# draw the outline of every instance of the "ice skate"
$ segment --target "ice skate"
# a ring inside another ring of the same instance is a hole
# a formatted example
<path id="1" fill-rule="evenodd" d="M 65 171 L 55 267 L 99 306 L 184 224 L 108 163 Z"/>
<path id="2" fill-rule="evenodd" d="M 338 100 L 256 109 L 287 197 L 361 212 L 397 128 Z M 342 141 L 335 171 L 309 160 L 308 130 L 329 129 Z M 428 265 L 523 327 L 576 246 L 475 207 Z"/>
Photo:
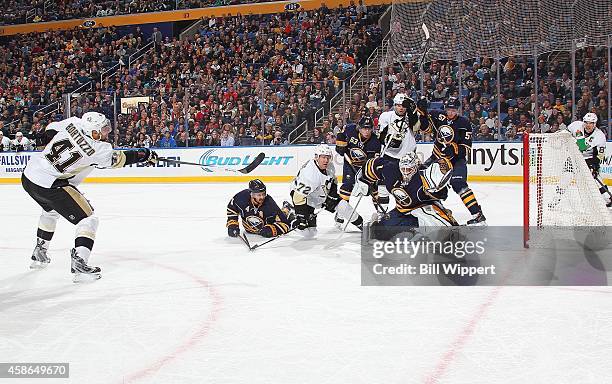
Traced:
<path id="1" fill-rule="evenodd" d="M 486 218 L 482 212 L 480 212 L 473 216 L 473 218 L 467 221 L 467 225 L 472 226 L 485 226 L 487 225 L 486 220 Z"/>
<path id="2" fill-rule="evenodd" d="M 39 238 L 32 254 L 31 258 L 32 262 L 30 266 L 31 269 L 43 269 L 47 267 L 50 263 L 50 259 L 47 255 L 47 251 L 49 242 Z"/>
<path id="3" fill-rule="evenodd" d="M 101 278 L 101 269 L 98 267 L 92 267 L 87 264 L 77 253 L 76 249 L 72 248 L 71 251 L 71 273 L 73 273 L 73 281 L 76 283 L 93 281 L 97 280 Z"/>

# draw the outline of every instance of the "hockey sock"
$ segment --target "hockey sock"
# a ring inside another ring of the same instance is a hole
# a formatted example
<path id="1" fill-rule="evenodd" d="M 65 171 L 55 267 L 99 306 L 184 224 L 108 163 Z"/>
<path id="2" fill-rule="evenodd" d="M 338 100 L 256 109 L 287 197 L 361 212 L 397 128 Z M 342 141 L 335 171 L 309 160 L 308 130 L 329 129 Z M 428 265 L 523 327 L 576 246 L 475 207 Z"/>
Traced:
<path id="1" fill-rule="evenodd" d="M 477 201 L 475 196 L 471 189 L 468 188 L 460 194 L 460 196 L 463 202 L 466 207 L 470 212 L 473 216 L 481 212 L 481 208 Z"/>
<path id="2" fill-rule="evenodd" d="M 44 212 L 40 215 L 37 232 L 37 237 L 47 242 L 51 241 L 55 231 L 58 218 L 59 218 L 59 214 L 53 210 L 49 212 Z"/>
<path id="3" fill-rule="evenodd" d="M 75 240 L 75 248 L 79 256 L 87 263 L 93 246 L 97 230 L 98 224 L 98 218 L 95 216 L 90 216 L 83 219 L 77 224 Z"/>
<path id="4" fill-rule="evenodd" d="M 81 257 L 87 265 L 91 253 L 92 247 L 93 249 L 94 240 L 84 237 L 77 237 L 75 240 L 75 248 L 79 257 Z"/>

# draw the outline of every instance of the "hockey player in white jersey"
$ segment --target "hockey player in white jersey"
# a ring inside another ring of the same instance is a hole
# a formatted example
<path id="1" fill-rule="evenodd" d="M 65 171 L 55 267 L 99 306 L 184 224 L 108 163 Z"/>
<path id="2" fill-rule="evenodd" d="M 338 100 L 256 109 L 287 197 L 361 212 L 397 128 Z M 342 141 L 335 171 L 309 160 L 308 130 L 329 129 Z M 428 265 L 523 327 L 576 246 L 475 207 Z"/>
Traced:
<path id="1" fill-rule="evenodd" d="M 10 149 L 11 144 L 11 140 L 8 137 L 4 136 L 4 134 L 2 130 L 0 128 L 0 152 L 8 152 Z"/>
<path id="2" fill-rule="evenodd" d="M 32 151 L 33 147 L 32 143 L 27 137 L 23 136 L 23 132 L 17 132 L 15 135 L 15 139 L 13 139 L 10 143 L 10 149 L 13 151 L 19 152 L 24 151 Z"/>
<path id="3" fill-rule="evenodd" d="M 604 160 L 606 144 L 606 138 L 604 133 L 596 127 L 597 119 L 597 115 L 593 113 L 587 113 L 581 121 L 573 121 L 566 129 L 576 138 L 576 142 L 588 166 L 592 173 L 593 177 L 599 181 L 600 187 L 599 191 L 603 195 L 608 207 L 612 207 L 612 199 L 609 198 L 610 193 L 607 186 L 598 179 L 599 175 L 600 164 Z"/>
<path id="4" fill-rule="evenodd" d="M 111 129 L 109 120 L 102 114 L 95 112 L 87 112 L 82 118 L 72 117 L 62 121 L 49 124 L 46 128 L 46 136 L 49 141 L 44 150 L 33 157 L 27 165 L 22 176 L 22 187 L 43 209 L 38 226 L 36 244 L 32 256 L 31 268 L 41 269 L 47 266 L 50 262 L 47 251 L 55 230 L 58 218 L 62 216 L 76 226 L 75 244 L 71 252 L 71 269 L 75 282 L 100 279 L 100 268 L 87 265 L 94 242 L 98 225 L 98 220 L 90 203 L 80 192 L 77 187 L 94 168 L 118 168 L 127 165 L 142 162 L 154 165 L 157 161 L 157 154 L 147 148 L 125 151 L 115 151 L 110 143 L 106 142 Z"/>
<path id="5" fill-rule="evenodd" d="M 416 152 L 416 141 L 413 134 L 413 129 L 417 129 L 420 124 L 418 108 L 415 102 L 405 94 L 399 92 L 394 98 L 394 105 L 393 110 L 384 112 L 379 116 L 379 138 L 383 146 L 383 151 L 384 157 L 397 162 L 397 161 L 410 152 Z"/>
<path id="6" fill-rule="evenodd" d="M 316 234 L 317 220 L 315 209 L 324 208 L 330 212 L 338 212 L 339 216 L 346 220 L 350 218 L 350 222 L 361 230 L 364 221 L 352 208 L 347 201 L 341 199 L 338 193 L 335 171 L 332 160 L 333 156 L 331 148 L 325 144 L 320 144 L 315 149 L 314 159 L 310 160 L 304 164 L 293 181 L 291 188 L 291 195 L 296 215 L 295 226 L 300 229 L 305 237 L 312 237 Z"/>

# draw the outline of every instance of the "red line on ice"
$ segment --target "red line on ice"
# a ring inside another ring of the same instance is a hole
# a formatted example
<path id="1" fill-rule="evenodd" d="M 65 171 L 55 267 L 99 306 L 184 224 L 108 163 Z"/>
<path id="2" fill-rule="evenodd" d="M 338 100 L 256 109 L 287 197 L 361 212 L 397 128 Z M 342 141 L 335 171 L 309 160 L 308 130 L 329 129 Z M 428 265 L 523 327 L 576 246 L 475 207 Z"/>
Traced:
<path id="1" fill-rule="evenodd" d="M 502 287 L 500 286 L 494 288 L 483 303 L 479 305 L 476 311 L 472 316 L 470 320 L 464 327 L 442 356 L 435 368 L 425 379 L 423 383 L 430 384 L 435 384 L 442 378 L 447 371 L 449 366 L 454 360 L 456 356 L 464 347 L 468 340 L 473 334 L 478 324 L 484 317 L 487 311 L 492 305 L 496 299 Z"/>
<path id="2" fill-rule="evenodd" d="M 187 276 L 203 287 L 207 289 L 211 297 L 212 305 L 212 309 L 208 316 L 200 326 L 197 331 L 188 338 L 184 343 L 180 345 L 171 352 L 160 358 L 146 368 L 128 375 L 124 377 L 122 384 L 135 382 L 152 375 L 164 366 L 174 360 L 180 355 L 188 351 L 209 334 L 212 326 L 216 321 L 223 305 L 223 299 L 218 290 L 213 287 L 209 282 L 196 275 L 184 270 L 150 261 L 132 258 L 120 257 L 123 259 L 131 260 L 149 264 Z"/>

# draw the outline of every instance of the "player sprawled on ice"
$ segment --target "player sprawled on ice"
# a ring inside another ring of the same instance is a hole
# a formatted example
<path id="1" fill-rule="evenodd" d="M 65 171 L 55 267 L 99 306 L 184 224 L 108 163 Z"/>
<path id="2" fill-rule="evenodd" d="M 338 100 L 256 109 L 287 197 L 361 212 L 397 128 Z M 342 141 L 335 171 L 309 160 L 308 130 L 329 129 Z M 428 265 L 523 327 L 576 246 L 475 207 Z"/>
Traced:
<path id="1" fill-rule="evenodd" d="M 110 122 L 103 114 L 88 111 L 82 118 L 72 117 L 62 121 L 50 123 L 45 130 L 48 143 L 43 151 L 32 158 L 26 167 L 22 176 L 22 185 L 25 190 L 43 209 L 38 226 L 36 244 L 31 258 L 33 262 L 30 268 L 45 268 L 50 262 L 47 251 L 60 215 L 76 226 L 75 244 L 71 251 L 71 271 L 74 275 L 74 282 L 100 279 L 100 268 L 88 265 L 98 226 L 98 220 L 90 203 L 82 194 L 77 187 L 94 168 L 117 168 L 140 162 L 152 164 L 157 163 L 157 154 L 146 148 L 123 151 L 115 151 L 110 143 L 106 142 L 111 129 Z"/>
<path id="2" fill-rule="evenodd" d="M 379 155 L 381 151 L 381 144 L 377 137 L 373 132 L 373 121 L 369 118 L 362 118 L 358 125 L 349 125 L 339 132 L 336 141 L 335 151 L 344 158 L 342 184 L 338 191 L 339 195 L 344 201 L 348 202 L 355 186 L 357 173 L 369 158 L 371 159 Z M 382 207 L 386 212 L 389 201 L 389 195 L 382 185 L 381 187 L 382 193 L 378 193 L 377 187 L 372 194 L 372 198 L 378 211 Z M 341 225 L 345 221 L 336 213 L 335 220 L 337 225 Z"/>
<path id="3" fill-rule="evenodd" d="M 338 194 L 336 176 L 332 160 L 333 156 L 331 148 L 325 144 L 321 144 L 315 147 L 314 159 L 310 160 L 304 164 L 293 181 L 291 188 L 291 194 L 296 216 L 295 224 L 305 237 L 312 237 L 316 234 L 317 220 L 315 209 L 323 208 L 332 213 L 338 212 L 339 217 L 350 222 L 361 230 L 363 225 L 363 219 L 352 208 L 347 201 L 341 199 Z"/>
<path id="4" fill-rule="evenodd" d="M 370 185 L 381 181 L 391 193 L 396 201 L 396 207 L 382 218 L 371 222 L 364 234 L 368 239 L 373 238 L 383 240 L 388 239 L 402 231 L 397 227 L 410 227 L 414 228 L 425 227 L 453 226 L 458 225 L 451 212 L 443 207 L 440 200 L 446 193 L 447 185 L 452 174 L 452 165 L 448 159 L 441 158 L 433 162 L 424 170 L 417 154 L 411 152 L 400 159 L 399 163 L 392 162 L 379 158 L 368 160 L 363 168 L 362 181 Z"/>
<path id="5" fill-rule="evenodd" d="M 423 98 L 419 100 L 419 109 L 423 115 L 420 127 L 424 132 L 433 132 L 434 146 L 431 157 L 424 162 L 425 168 L 439 159 L 448 159 L 452 165 L 452 176 L 450 182 L 452 188 L 461 198 L 464 204 L 473 217 L 466 224 L 471 225 L 486 225 L 486 220 L 481 207 L 478 203 L 474 194 L 467 184 L 467 156 L 471 154 L 472 137 L 472 130 L 468 119 L 457 114 L 460 106 L 460 100 L 452 97 L 447 100 L 444 111 L 434 110 L 427 112 L 427 100 Z"/>
<path id="6" fill-rule="evenodd" d="M 582 121 L 573 121 L 567 128 L 576 139 L 578 147 L 582 154 L 594 178 L 599 181 L 600 186 L 599 190 L 606 201 L 607 207 L 612 207 L 612 201 L 608 188 L 599 178 L 600 163 L 604 160 L 606 144 L 606 138 L 604 133 L 596 127 L 597 117 L 596 113 L 588 113 L 584 116 Z"/>
<path id="7" fill-rule="evenodd" d="M 266 193 L 266 186 L 260 179 L 254 179 L 249 182 L 248 189 L 245 189 L 235 195 L 230 201 L 227 206 L 227 224 L 228 234 L 231 238 L 240 236 L 239 219 L 240 218 L 243 226 L 247 233 L 260 235 L 267 238 L 274 237 L 287 233 L 291 227 L 291 221 L 292 217 L 288 217 L 286 212 L 280 209 L 272 197 Z"/>

